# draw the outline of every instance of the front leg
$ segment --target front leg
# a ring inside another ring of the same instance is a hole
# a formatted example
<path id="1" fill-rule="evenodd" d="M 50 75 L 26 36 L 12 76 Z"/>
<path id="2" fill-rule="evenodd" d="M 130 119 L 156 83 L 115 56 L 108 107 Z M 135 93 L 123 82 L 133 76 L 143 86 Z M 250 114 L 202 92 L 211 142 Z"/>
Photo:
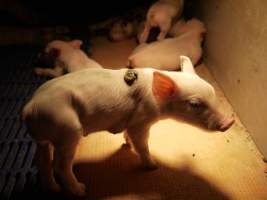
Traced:
<path id="1" fill-rule="evenodd" d="M 52 69 L 50 68 L 35 68 L 34 70 L 37 75 L 41 76 L 45 76 L 52 77 L 52 78 L 57 77 L 63 75 L 63 69 L 60 67 L 56 66 L 56 67 Z"/>
<path id="2" fill-rule="evenodd" d="M 128 135 L 127 130 L 125 130 L 123 134 L 125 141 L 126 142 L 122 145 L 128 148 L 132 148 L 133 146 L 131 140 Z"/>
<path id="3" fill-rule="evenodd" d="M 137 153 L 139 154 L 143 167 L 147 169 L 156 169 L 157 167 L 155 163 L 151 157 L 150 154 L 148 146 L 149 130 L 149 128 L 145 127 L 139 128 L 141 127 L 132 127 L 127 129 L 127 134 Z"/>

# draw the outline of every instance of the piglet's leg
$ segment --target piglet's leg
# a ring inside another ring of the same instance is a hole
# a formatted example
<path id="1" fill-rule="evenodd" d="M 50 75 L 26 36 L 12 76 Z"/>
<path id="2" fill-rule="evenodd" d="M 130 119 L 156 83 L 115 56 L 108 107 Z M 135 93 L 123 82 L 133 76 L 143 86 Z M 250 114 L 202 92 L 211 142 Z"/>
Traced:
<path id="1" fill-rule="evenodd" d="M 160 32 L 157 38 L 158 41 L 160 41 L 164 40 L 171 26 L 171 22 L 168 23 L 164 25 L 161 25 L 160 28 Z"/>
<path id="2" fill-rule="evenodd" d="M 79 136 L 73 134 L 72 137 L 68 136 L 68 138 L 62 138 L 65 139 L 64 144 L 58 145 L 56 146 L 55 151 L 55 172 L 60 181 L 66 190 L 72 194 L 72 195 L 79 196 L 84 196 L 86 192 L 85 193 L 86 188 L 84 184 L 80 183 L 76 178 L 73 172 L 73 160 L 78 142 L 79 142 Z"/>
<path id="3" fill-rule="evenodd" d="M 63 69 L 60 67 L 55 67 L 54 69 L 46 68 L 35 68 L 34 70 L 37 75 L 41 76 L 56 77 L 63 75 Z"/>
<path id="4" fill-rule="evenodd" d="M 133 146 L 130 138 L 128 135 L 127 131 L 124 131 L 123 135 L 125 140 L 125 142 L 124 146 L 129 148 L 133 148 L 131 147 Z"/>
<path id="5" fill-rule="evenodd" d="M 53 172 L 52 155 L 54 149 L 53 148 L 52 144 L 51 144 L 48 142 L 38 142 L 37 152 L 36 153 L 35 158 L 35 162 L 40 172 L 40 178 L 43 185 L 43 186 L 47 187 L 54 192 L 58 192 L 60 191 L 60 187 L 58 183 L 56 183 Z"/>
<path id="6" fill-rule="evenodd" d="M 143 31 L 141 35 L 140 34 L 139 42 L 141 43 L 145 43 L 147 41 L 150 31 L 151 27 L 150 26 L 148 23 L 146 23 Z"/>
<path id="7" fill-rule="evenodd" d="M 149 152 L 148 144 L 149 132 L 149 128 L 142 128 L 136 127 L 132 127 L 127 129 L 128 135 L 136 151 L 139 155 L 140 156 L 143 167 L 147 169 L 156 169 L 157 167 L 155 163 L 152 159 Z"/>
<path id="8" fill-rule="evenodd" d="M 58 120 L 55 125 L 55 131 L 54 135 L 60 136 L 62 137 L 55 138 L 53 143 L 55 148 L 54 155 L 54 170 L 56 176 L 59 180 L 64 189 L 69 193 L 75 196 L 84 196 L 86 193 L 86 189 L 85 185 L 79 182 L 73 172 L 73 161 L 77 146 L 83 134 L 83 130 L 78 118 L 76 112 L 71 109 L 65 108 L 60 110 L 64 110 L 56 116 Z"/>
<path id="9" fill-rule="evenodd" d="M 164 40 L 167 34 L 167 32 L 162 30 L 159 34 L 157 38 L 158 41 L 160 41 Z"/>

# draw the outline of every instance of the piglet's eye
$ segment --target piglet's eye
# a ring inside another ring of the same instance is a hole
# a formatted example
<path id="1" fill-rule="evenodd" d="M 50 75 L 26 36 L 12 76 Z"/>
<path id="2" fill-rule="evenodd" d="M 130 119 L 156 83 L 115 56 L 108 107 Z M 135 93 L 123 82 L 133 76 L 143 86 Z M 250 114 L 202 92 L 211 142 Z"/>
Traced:
<path id="1" fill-rule="evenodd" d="M 194 109 L 200 108 L 202 105 L 202 103 L 196 100 L 190 100 L 189 103 L 190 107 L 192 107 Z"/>

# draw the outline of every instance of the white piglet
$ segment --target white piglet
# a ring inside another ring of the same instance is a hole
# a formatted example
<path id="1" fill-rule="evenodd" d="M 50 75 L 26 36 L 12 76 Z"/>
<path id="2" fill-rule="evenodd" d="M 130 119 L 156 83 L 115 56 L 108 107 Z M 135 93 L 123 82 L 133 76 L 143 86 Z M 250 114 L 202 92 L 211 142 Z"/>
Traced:
<path id="1" fill-rule="evenodd" d="M 94 132 L 104 130 L 114 133 L 125 131 L 126 142 L 136 150 L 140 157 L 143 167 L 154 169 L 157 166 L 150 155 L 148 146 L 149 130 L 152 124 L 161 119 L 167 117 L 182 119 L 189 123 L 200 124 L 210 129 L 221 131 L 225 131 L 232 125 L 234 121 L 232 117 L 228 117 L 220 111 L 217 103 L 214 89 L 209 83 L 199 77 L 195 72 L 192 64 L 188 57 L 181 56 L 182 72 L 171 72 L 152 69 L 139 69 L 135 70 L 129 69 L 112 70 L 108 69 L 89 69 L 72 73 L 66 75 L 49 81 L 42 85 L 34 94 L 32 98 L 25 106 L 22 113 L 22 119 L 26 121 L 27 126 L 31 134 L 38 141 L 38 148 L 41 148 L 43 153 L 48 151 L 48 146 L 54 146 L 54 161 L 53 165 L 48 153 L 40 157 L 45 165 L 41 171 L 43 180 L 52 190 L 58 191 L 61 187 L 74 195 L 82 196 L 85 195 L 85 186 L 76 179 L 72 169 L 73 159 L 78 142 L 82 137 Z M 60 179 L 61 186 L 55 181 L 54 174 Z"/>
<path id="2" fill-rule="evenodd" d="M 180 70 L 180 56 L 184 55 L 189 57 L 194 65 L 199 61 L 202 55 L 202 44 L 203 36 L 206 31 L 204 24 L 200 21 L 196 19 L 192 19 L 187 22 L 181 21 L 177 22 L 175 27 L 172 30 L 171 34 L 178 37 L 165 39 L 161 41 L 157 41 L 147 44 L 141 44 L 138 46 L 136 48 L 129 57 L 127 65 L 131 68 L 145 68 L 150 67 L 162 70 Z"/>
<path id="3" fill-rule="evenodd" d="M 42 76 L 57 77 L 63 75 L 64 73 L 68 73 L 76 71 L 87 68 L 102 68 L 102 66 L 92 59 L 91 59 L 80 49 L 82 41 L 78 40 L 66 41 L 54 40 L 47 45 L 43 52 L 40 56 L 43 62 L 51 68 L 35 68 L 35 74 Z"/>
<path id="4" fill-rule="evenodd" d="M 162 40 L 164 39 L 171 28 L 173 20 L 181 15 L 184 5 L 184 0 L 159 0 L 150 7 L 147 13 L 146 20 L 144 24 L 144 28 L 138 39 L 140 43 L 146 43 L 151 29 L 154 27 L 159 27 L 160 31 L 159 35 L 157 36 L 157 40 Z"/>

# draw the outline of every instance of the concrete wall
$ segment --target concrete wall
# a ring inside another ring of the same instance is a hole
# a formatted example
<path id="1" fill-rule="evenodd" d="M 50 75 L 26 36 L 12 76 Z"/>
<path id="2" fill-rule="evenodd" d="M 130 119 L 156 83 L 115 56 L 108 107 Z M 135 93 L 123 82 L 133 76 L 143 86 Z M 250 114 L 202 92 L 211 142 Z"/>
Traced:
<path id="1" fill-rule="evenodd" d="M 267 66 L 267 0 L 197 0 L 196 5 L 196 9 L 200 18 L 204 21 L 207 27 L 208 31 L 205 43 L 205 61 L 228 98 L 241 120 L 250 132 L 253 138 L 263 155 L 267 158 Z"/>

